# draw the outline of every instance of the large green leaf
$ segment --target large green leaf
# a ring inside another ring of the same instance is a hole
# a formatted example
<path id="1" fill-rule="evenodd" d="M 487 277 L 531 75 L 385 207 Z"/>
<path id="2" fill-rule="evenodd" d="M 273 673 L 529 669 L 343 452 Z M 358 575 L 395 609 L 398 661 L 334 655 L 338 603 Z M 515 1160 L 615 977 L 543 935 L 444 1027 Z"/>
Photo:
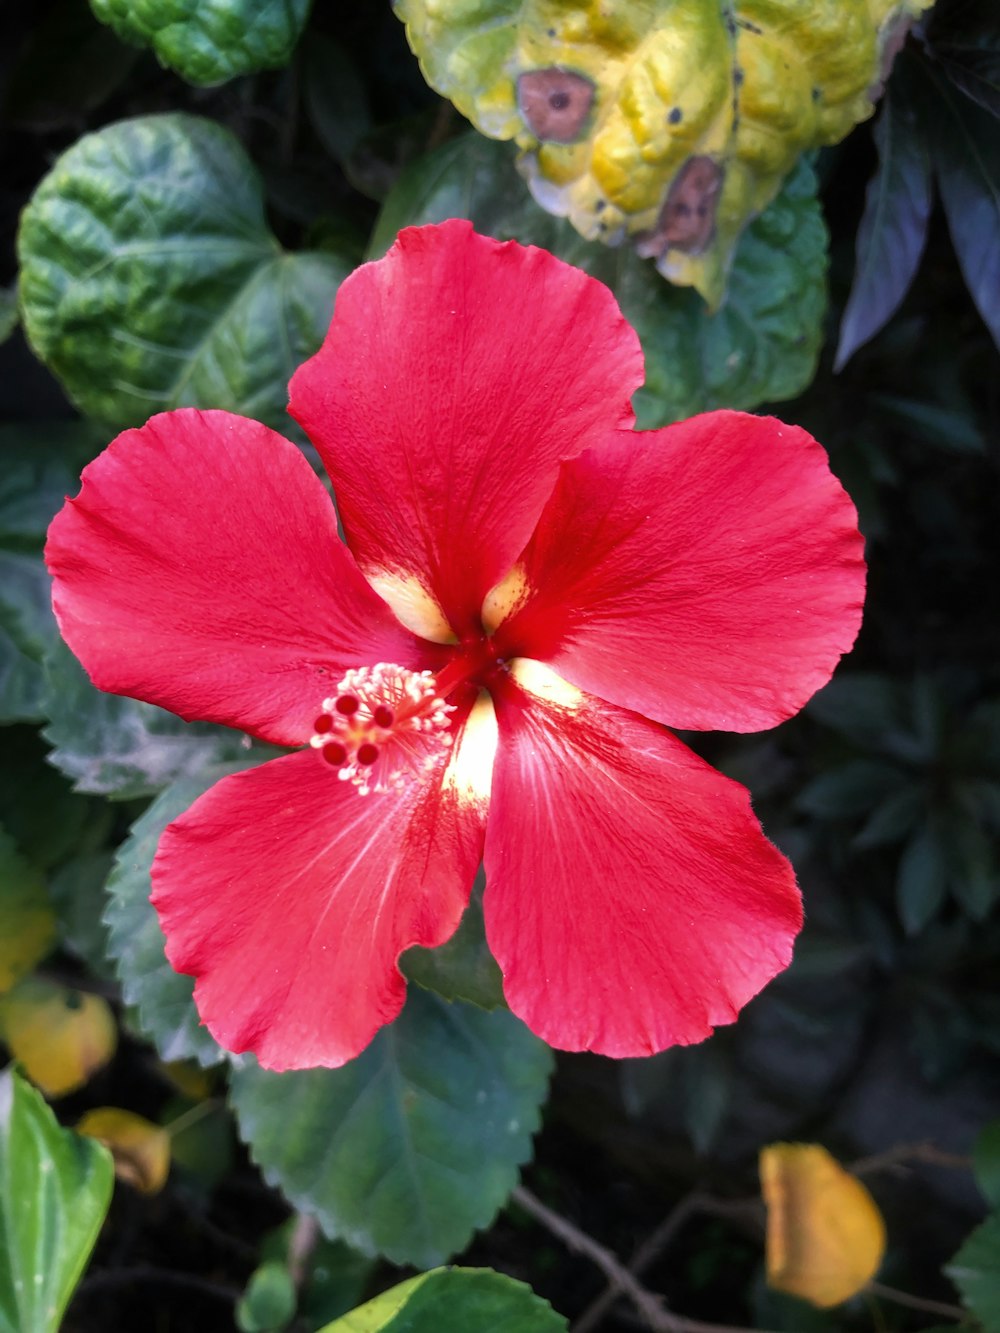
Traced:
<path id="1" fill-rule="evenodd" d="M 93 449 L 93 436 L 81 423 L 35 423 L 0 427 L 0 655 L 0 722 L 39 719 L 44 715 L 42 701 L 44 682 L 40 662 L 43 652 L 57 637 L 50 606 L 50 584 L 41 556 L 47 526 L 68 492 L 75 490 L 78 471 Z"/>
<path id="2" fill-rule="evenodd" d="M 964 1302 L 981 1322 L 984 1333 L 1000 1333 L 1000 1214 L 993 1214 L 971 1233 L 951 1262 L 944 1270 L 955 1283 L 961 1294 Z"/>
<path id="3" fill-rule="evenodd" d="M 358 1058 L 339 1069 L 276 1074 L 263 1071 L 249 1057 L 234 1071 L 231 1094 L 242 1134 L 266 1178 L 302 1210 L 316 1215 L 324 1231 L 366 1253 L 380 1252 L 395 1262 L 430 1267 L 464 1248 L 475 1229 L 487 1226 L 516 1183 L 519 1166 L 528 1159 L 551 1064 L 550 1050 L 509 1013 L 449 1003 L 414 987 L 403 1012 Z"/>
<path id="4" fill-rule="evenodd" d="M 188 115 L 171 114 L 124 121 L 82 138 L 63 155 L 40 184 L 23 215 L 19 236 L 20 284 L 26 332 L 34 348 L 84 411 L 111 429 L 140 424 L 154 412 L 181 405 L 223 408 L 252 415 L 279 429 L 286 425 L 287 382 L 294 368 L 317 348 L 331 315 L 335 290 L 351 265 L 328 253 L 285 254 L 266 223 L 260 180 L 238 141 L 218 124 Z"/>
<path id="5" fill-rule="evenodd" d="M 113 1182 L 111 1155 L 100 1144 L 62 1129 L 40 1095 L 10 1070 L 0 1073 L 0 1333 L 55 1333 L 92 1249 L 109 1204 Z"/>
<path id="6" fill-rule="evenodd" d="M 218 84 L 239 75 L 286 65 L 304 26 L 311 0 L 171 0 L 90 0 L 94 13 L 125 41 L 152 47 L 162 64 L 173 69 L 190 82 L 201 85 Z"/>
<path id="7" fill-rule="evenodd" d="M 246 746 L 240 733 L 208 723 L 187 723 L 158 707 L 98 691 L 90 683 L 82 667 L 61 640 L 56 642 L 45 659 L 46 683 L 44 707 L 51 721 L 42 734 L 53 747 L 48 759 L 72 780 L 77 790 L 124 800 L 154 794 L 178 778 L 203 772 L 209 766 L 238 759 Z"/>
<path id="8" fill-rule="evenodd" d="M 139 1028 L 157 1047 L 164 1060 L 192 1058 L 207 1066 L 223 1059 L 225 1055 L 201 1023 L 192 999 L 193 979 L 174 972 L 165 958 L 163 937 L 156 914 L 150 902 L 150 868 L 162 831 L 217 780 L 247 763 L 214 767 L 177 781 L 161 794 L 134 826 L 117 854 L 116 863 L 107 885 L 108 901 L 105 919 L 109 929 L 108 949 L 117 966 L 125 1002 L 133 1007 Z"/>
<path id="9" fill-rule="evenodd" d="M 533 202 L 516 171 L 509 146 L 471 135 L 460 137 L 410 166 L 386 201 L 370 247 L 373 257 L 384 253 L 400 228 L 457 216 L 469 217 L 479 230 L 495 237 L 539 245 L 593 274 L 612 288 L 628 321 L 639 331 L 646 359 L 646 385 L 635 398 L 640 426 L 656 426 L 716 407 L 751 409 L 761 403 L 795 396 L 812 380 L 820 344 L 825 303 L 826 233 L 817 200 L 815 175 L 809 163 L 801 162 L 769 209 L 745 231 L 735 257 L 726 304 L 713 315 L 693 290 L 674 288 L 629 248 L 612 249 L 582 240 L 567 222 L 550 217 Z"/>
<path id="10" fill-rule="evenodd" d="M 522 1283 L 488 1269 L 447 1268 L 424 1273 L 394 1287 L 323 1328 L 319 1333 L 560 1333 L 567 1328 L 566 1320 Z"/>

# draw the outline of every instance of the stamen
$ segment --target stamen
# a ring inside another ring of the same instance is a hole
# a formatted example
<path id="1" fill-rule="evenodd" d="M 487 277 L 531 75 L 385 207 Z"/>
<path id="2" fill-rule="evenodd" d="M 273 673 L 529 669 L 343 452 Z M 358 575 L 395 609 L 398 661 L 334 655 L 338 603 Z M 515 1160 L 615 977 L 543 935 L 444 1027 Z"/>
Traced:
<path id="1" fill-rule="evenodd" d="M 322 757 L 330 764 L 338 767 L 346 761 L 348 753 L 346 747 L 339 742 L 334 741 L 323 745 L 321 751 Z"/>
<path id="2" fill-rule="evenodd" d="M 361 794 L 401 789 L 442 762 L 452 742 L 450 718 L 455 709 L 439 693 L 436 679 L 430 671 L 413 672 L 394 664 L 382 664 L 348 671 L 334 695 L 323 700 L 310 744 L 319 751 L 326 762 L 339 769 L 338 778 L 354 783 Z"/>

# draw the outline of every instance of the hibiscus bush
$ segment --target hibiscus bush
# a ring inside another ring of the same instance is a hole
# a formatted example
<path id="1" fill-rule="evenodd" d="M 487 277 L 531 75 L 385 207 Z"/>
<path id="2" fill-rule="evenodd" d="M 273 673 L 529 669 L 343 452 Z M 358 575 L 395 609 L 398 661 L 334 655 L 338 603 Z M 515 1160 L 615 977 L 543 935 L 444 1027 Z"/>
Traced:
<path id="1" fill-rule="evenodd" d="M 708 5 L 417 0 L 352 7 L 152 0 L 49 0 L 3 19 L 4 268 L 0 282 L 0 1332 L 145 1328 L 256 1333 L 550 1333 L 593 1330 L 1000 1330 L 1000 684 L 996 654 L 1000 300 L 1000 17 L 980 0 Z"/>

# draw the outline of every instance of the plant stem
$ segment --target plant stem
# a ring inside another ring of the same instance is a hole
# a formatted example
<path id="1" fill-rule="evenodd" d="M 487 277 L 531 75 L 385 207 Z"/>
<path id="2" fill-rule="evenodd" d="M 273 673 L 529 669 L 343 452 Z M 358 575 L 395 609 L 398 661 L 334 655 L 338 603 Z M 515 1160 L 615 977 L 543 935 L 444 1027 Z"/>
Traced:
<path id="1" fill-rule="evenodd" d="M 967 1311 L 958 1306 L 912 1295 L 906 1292 L 873 1281 L 869 1283 L 866 1289 L 871 1294 L 900 1305 L 926 1313 L 957 1320 L 967 1319 Z"/>

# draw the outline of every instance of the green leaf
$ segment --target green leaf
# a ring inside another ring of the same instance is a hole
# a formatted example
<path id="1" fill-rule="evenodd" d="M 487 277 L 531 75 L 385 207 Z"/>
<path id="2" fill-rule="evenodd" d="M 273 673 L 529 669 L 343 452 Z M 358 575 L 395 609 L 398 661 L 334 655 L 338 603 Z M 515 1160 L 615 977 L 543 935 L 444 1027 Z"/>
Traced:
<path id="1" fill-rule="evenodd" d="M 265 1333 L 284 1328 L 295 1314 L 297 1301 L 295 1285 L 288 1267 L 278 1260 L 268 1260 L 253 1271 L 245 1290 L 236 1307 L 235 1318 L 241 1333 Z"/>
<path id="2" fill-rule="evenodd" d="M 950 855 L 950 885 L 953 898 L 967 915 L 978 921 L 986 921 L 1000 895 L 1000 871 L 994 849 L 994 840 L 959 809 L 954 809 L 946 823 L 944 835 Z"/>
<path id="3" fill-rule="evenodd" d="M 92 972 L 101 977 L 112 978 L 115 973 L 109 962 L 107 927 L 102 918 L 106 903 L 105 885 L 114 861 L 111 852 L 100 851 L 77 856 L 60 867 L 49 879 L 49 895 L 56 917 L 62 946 L 86 962 Z"/>
<path id="4" fill-rule="evenodd" d="M 0 819 L 30 862 L 43 871 L 50 870 L 82 850 L 92 850 L 109 834 L 113 816 L 106 804 L 73 792 L 66 780 L 46 761 L 45 750 L 38 731 L 27 726 L 6 727 L 3 737 L 4 764 L 0 764 Z"/>
<path id="5" fill-rule="evenodd" d="M 16 293 L 14 289 L 0 288 L 0 343 L 4 342 L 13 332 L 19 321 Z"/>
<path id="6" fill-rule="evenodd" d="M 894 741 L 904 726 L 904 707 L 900 688 L 890 677 L 869 673 L 839 674 L 809 702 L 808 711 L 810 716 L 866 749 L 893 753 L 896 747 Z"/>
<path id="7" fill-rule="evenodd" d="M 989 49 L 984 46 L 956 44 L 941 45 L 935 49 L 935 56 L 955 86 L 996 118 L 1000 118 L 1000 49 Z"/>
<path id="8" fill-rule="evenodd" d="M 109 929 L 108 947 L 120 977 L 124 1001 L 135 1008 L 141 1033 L 154 1043 L 164 1060 L 194 1059 L 206 1066 L 224 1059 L 225 1055 L 201 1023 L 192 999 L 193 980 L 173 971 L 165 957 L 163 935 L 150 900 L 150 868 L 162 831 L 217 780 L 258 760 L 251 758 L 246 763 L 221 766 L 178 780 L 159 796 L 134 826 L 117 854 L 115 867 L 107 883 L 108 903 L 105 919 Z"/>
<path id="9" fill-rule="evenodd" d="M 194 84 L 209 86 L 255 71 L 282 67 L 289 61 L 309 14 L 310 0 L 284 0 L 280 3 L 262 3 L 258 0 L 224 0 L 214 3 L 193 3 L 189 0 L 90 0 L 95 15 L 113 29 L 124 41 L 151 46 L 161 63 Z"/>
<path id="10" fill-rule="evenodd" d="M 852 819 L 869 813 L 879 802 L 896 793 L 909 781 L 908 775 L 892 764 L 878 760 L 856 759 L 829 769 L 811 781 L 800 791 L 795 803 L 798 808 L 824 820 Z"/>
<path id="11" fill-rule="evenodd" d="M 296 366 L 317 348 L 331 316 L 335 290 L 351 265 L 329 253 L 285 254 L 266 224 L 260 180 L 238 141 L 220 125 L 188 115 L 172 114 L 124 121 L 82 138 L 61 157 L 37 189 L 23 215 L 19 234 L 20 280 L 25 326 L 31 344 L 83 411 L 112 430 L 138 424 L 157 411 L 183 405 L 223 408 L 254 416 L 279 429 L 291 427 L 285 412 L 288 379 Z"/>
<path id="12" fill-rule="evenodd" d="M 386 201 L 369 250 L 372 257 L 384 253 L 401 227 L 464 215 L 487 235 L 539 245 L 593 274 L 612 288 L 627 319 L 639 332 L 646 358 L 646 385 L 635 397 L 640 426 L 656 426 L 716 407 L 750 408 L 797 394 L 811 381 L 822 336 L 821 324 L 825 308 L 826 234 L 816 197 L 816 181 L 811 166 L 803 160 L 786 182 L 776 201 L 744 232 L 734 262 L 726 305 L 712 316 L 693 290 L 674 288 L 629 248 L 612 249 L 582 240 L 567 222 L 553 218 L 537 207 L 518 176 L 509 147 L 472 135 L 458 138 L 408 167 Z"/>
<path id="13" fill-rule="evenodd" d="M 962 1296 L 963 1301 L 982 1323 L 984 1333 L 1000 1333 L 1000 1214 L 994 1214 L 972 1232 L 944 1271 L 954 1282 Z"/>
<path id="14" fill-rule="evenodd" d="M 449 1000 L 462 1000 L 486 1009 L 505 1007 L 501 972 L 488 947 L 485 936 L 482 900 L 485 878 L 480 870 L 470 902 L 454 935 L 444 945 L 431 949 L 416 947 L 409 950 L 401 957 L 401 968 L 407 978 Z"/>
<path id="15" fill-rule="evenodd" d="M 997 346 L 1000 347 L 1000 136 L 994 116 L 955 92 L 946 79 L 939 78 L 930 64 L 923 68 L 934 89 L 934 114 L 931 124 L 934 161 L 944 210 L 955 249 L 967 287 Z"/>
<path id="16" fill-rule="evenodd" d="M 114 1177 L 111 1156 L 100 1144 L 61 1128 L 41 1096 L 10 1069 L 0 1074 L 0 1333 L 55 1333 L 96 1240 L 110 1200 Z"/>
<path id="17" fill-rule="evenodd" d="M 923 930 L 938 913 L 946 896 L 948 880 L 948 847 L 939 830 L 934 824 L 926 824 L 908 842 L 901 858 L 896 885 L 897 908 L 901 923 L 908 934 L 915 934 Z"/>
<path id="18" fill-rule="evenodd" d="M 120 800 L 152 795 L 180 777 L 200 774 L 206 767 L 238 760 L 248 743 L 240 733 L 208 723 L 187 723 L 158 707 L 96 690 L 67 646 L 58 640 L 45 659 L 46 687 L 44 703 L 50 722 L 42 734 L 53 747 L 48 760 L 73 781 L 75 789 Z"/>
<path id="19" fill-rule="evenodd" d="M 1000 1208 L 1000 1118 L 986 1125 L 977 1138 L 973 1151 L 973 1168 L 976 1182 L 982 1194 L 993 1207 Z"/>
<path id="20" fill-rule="evenodd" d="M 300 1315 L 310 1321 L 310 1327 L 318 1327 L 353 1308 L 362 1298 L 370 1283 L 377 1260 L 361 1255 L 340 1241 L 331 1241 L 321 1238 L 312 1251 L 309 1269 L 299 1302 Z"/>
<path id="21" fill-rule="evenodd" d="M 488 1269 L 450 1268 L 423 1273 L 386 1291 L 371 1301 L 323 1328 L 321 1333 L 460 1333 L 565 1333 L 567 1321 L 522 1283 Z"/>
<path id="22" fill-rule="evenodd" d="M 358 71 L 357 64 L 340 45 L 321 32 L 311 33 L 308 45 L 304 50 L 304 86 L 306 103 L 313 125 L 323 145 L 333 158 L 344 167 L 361 140 L 370 129 L 372 123 L 365 85 Z"/>
<path id="23" fill-rule="evenodd" d="M 892 79 L 873 133 L 880 161 L 866 193 L 865 206 L 856 241 L 856 268 L 851 291 L 843 316 L 834 368 L 838 372 L 860 346 L 874 336 L 897 310 L 911 284 L 925 246 L 933 197 L 930 159 L 908 93 L 908 86 L 898 75 Z"/>
<path id="24" fill-rule="evenodd" d="M 911 783 L 883 801 L 872 812 L 870 817 L 859 832 L 852 840 L 852 845 L 859 850 L 866 850 L 895 843 L 903 840 L 923 813 L 925 808 L 924 791 L 915 783 Z"/>
<path id="25" fill-rule="evenodd" d="M 550 1050 L 509 1013 L 452 1005 L 415 987 L 397 1022 L 382 1030 L 358 1058 L 341 1068 L 277 1074 L 263 1071 L 248 1057 L 233 1072 L 231 1097 L 242 1134 L 267 1180 L 303 1211 L 316 1215 L 325 1232 L 368 1254 L 379 1252 L 395 1262 L 430 1267 L 464 1248 L 475 1229 L 487 1226 L 516 1183 L 519 1167 L 528 1160 L 551 1065 Z"/>
<path id="26" fill-rule="evenodd" d="M 54 640 L 57 631 L 50 607 L 50 584 L 41 556 L 0 550 L 0 723 L 40 720 L 43 716 L 44 677 L 39 660 L 46 642 Z"/>
<path id="27" fill-rule="evenodd" d="M 0 426 L 0 627 L 0 722 L 42 719 L 44 682 L 40 661 L 45 650 L 56 638 L 57 632 L 50 606 L 50 581 L 41 556 L 47 527 L 68 492 L 76 490 L 79 469 L 93 451 L 93 437 L 82 423 L 32 424 Z"/>

